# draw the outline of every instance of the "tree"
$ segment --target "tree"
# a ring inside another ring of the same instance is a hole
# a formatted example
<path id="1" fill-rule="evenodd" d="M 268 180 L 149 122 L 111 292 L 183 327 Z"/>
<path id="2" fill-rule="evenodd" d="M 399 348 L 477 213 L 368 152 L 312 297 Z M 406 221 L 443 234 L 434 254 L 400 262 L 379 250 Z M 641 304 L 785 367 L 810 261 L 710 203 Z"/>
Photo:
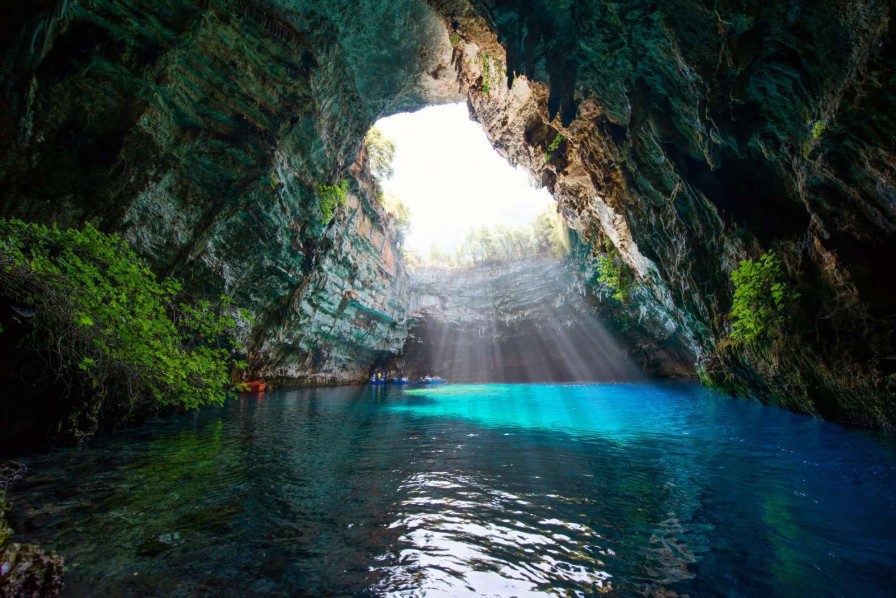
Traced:
<path id="1" fill-rule="evenodd" d="M 380 181 L 391 178 L 394 174 L 393 162 L 396 148 L 394 141 L 386 136 L 377 128 L 373 126 L 368 133 L 365 139 L 365 146 L 369 161 L 370 166 L 370 170 L 374 177 Z"/>

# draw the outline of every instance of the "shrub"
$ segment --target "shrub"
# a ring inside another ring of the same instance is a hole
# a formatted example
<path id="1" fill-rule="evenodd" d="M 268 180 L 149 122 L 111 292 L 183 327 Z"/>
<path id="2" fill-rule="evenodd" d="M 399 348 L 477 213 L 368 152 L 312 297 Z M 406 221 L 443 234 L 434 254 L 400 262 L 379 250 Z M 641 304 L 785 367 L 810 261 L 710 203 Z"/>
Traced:
<path id="1" fill-rule="evenodd" d="M 228 313 L 232 301 L 224 295 L 215 306 L 210 301 L 184 302 L 180 284 L 170 278 L 159 282 L 154 274 L 119 236 L 104 234 L 89 224 L 82 229 L 62 229 L 0 218 L 0 293 L 13 303 L 30 307 L 34 312 L 29 340 L 34 348 L 49 356 L 57 375 L 87 391 L 94 425 L 98 423 L 99 412 L 105 405 L 132 411 L 139 406 L 170 406 L 192 409 L 208 404 L 221 404 L 227 394 L 230 378 L 230 355 L 228 334 L 236 325 L 236 319 Z"/>
<path id="2" fill-rule="evenodd" d="M 382 181 L 391 178 L 394 174 L 393 164 L 396 148 L 394 140 L 386 136 L 376 127 L 372 127 L 368 132 L 365 138 L 365 149 L 368 157 L 370 170 L 373 175 L 378 181 Z"/>
<path id="3" fill-rule="evenodd" d="M 627 302 L 630 297 L 634 280 L 634 275 L 628 266 L 619 258 L 618 251 L 608 242 L 606 246 L 607 252 L 599 256 L 596 268 L 596 281 L 608 287 L 612 292 L 612 298 L 621 302 Z"/>
<path id="4" fill-rule="evenodd" d="M 335 213 L 336 208 L 344 205 L 346 200 L 346 194 L 348 190 L 348 181 L 344 180 L 337 185 L 318 185 L 317 192 L 321 214 L 321 224 L 326 225 L 331 221 Z"/>
<path id="5" fill-rule="evenodd" d="M 397 196 L 390 194 L 383 194 L 381 197 L 382 204 L 388 214 L 391 216 L 394 227 L 402 239 L 407 235 L 410 229 L 411 215 L 410 209 Z"/>
<path id="6" fill-rule="evenodd" d="M 731 279 L 735 289 L 733 303 L 729 317 L 732 325 L 731 339 L 736 343 L 755 344 L 767 336 L 772 328 L 782 322 L 786 307 L 799 295 L 790 289 L 785 279 L 780 260 L 773 252 L 766 252 L 756 260 L 741 260 L 739 267 L 732 272 Z"/>

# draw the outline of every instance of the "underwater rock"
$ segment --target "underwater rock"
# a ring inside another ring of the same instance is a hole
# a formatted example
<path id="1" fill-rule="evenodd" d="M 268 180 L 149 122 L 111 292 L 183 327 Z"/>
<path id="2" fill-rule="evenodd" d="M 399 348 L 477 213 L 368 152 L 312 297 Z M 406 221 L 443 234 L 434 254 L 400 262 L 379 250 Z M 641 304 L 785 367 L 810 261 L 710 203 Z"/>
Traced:
<path id="1" fill-rule="evenodd" d="M 0 597 L 33 597 L 56 596 L 60 594 L 63 588 L 63 559 L 60 555 L 43 550 L 39 546 L 7 542 L 12 533 L 4 517 L 8 509 L 5 497 L 5 485 L 0 485 Z M 12 472 L 12 477 L 21 476 L 21 467 L 8 468 L 4 463 L 4 476 Z M 5 482 L 10 482 L 11 477 L 4 477 Z"/>
<path id="2" fill-rule="evenodd" d="M 12 543 L 0 549 L 0 596 L 39 597 L 56 596 L 62 593 L 63 586 L 63 558 L 51 552 L 47 552 L 36 546 Z"/>

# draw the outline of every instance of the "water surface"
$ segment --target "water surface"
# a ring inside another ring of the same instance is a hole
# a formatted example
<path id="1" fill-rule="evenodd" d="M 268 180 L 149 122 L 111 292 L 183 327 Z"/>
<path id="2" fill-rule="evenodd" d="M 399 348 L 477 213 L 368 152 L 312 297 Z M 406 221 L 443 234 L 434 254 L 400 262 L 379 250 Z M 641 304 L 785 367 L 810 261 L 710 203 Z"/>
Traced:
<path id="1" fill-rule="evenodd" d="M 25 540 L 53 546 L 66 557 L 69 594 L 164 594 L 509 595 L 679 592 L 695 595 L 882 595 L 893 591 L 896 567 L 896 445 L 889 435 L 843 427 L 747 402 L 715 396 L 693 385 L 618 384 L 614 385 L 479 385 L 410 390 L 358 387 L 276 392 L 229 402 L 225 407 L 151 423 L 79 449 L 59 450 L 29 459 L 30 477 L 12 489 L 13 521 Z"/>

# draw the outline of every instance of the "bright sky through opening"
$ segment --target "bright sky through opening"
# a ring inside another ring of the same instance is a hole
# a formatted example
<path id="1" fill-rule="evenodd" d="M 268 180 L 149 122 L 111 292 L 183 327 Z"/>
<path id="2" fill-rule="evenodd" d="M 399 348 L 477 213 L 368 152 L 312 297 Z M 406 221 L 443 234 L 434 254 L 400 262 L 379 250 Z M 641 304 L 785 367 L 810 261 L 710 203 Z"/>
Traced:
<path id="1" fill-rule="evenodd" d="M 453 256 L 469 229 L 498 225 L 515 226 L 528 225 L 554 201 L 545 189 L 531 187 L 529 172 L 511 166 L 493 149 L 480 125 L 471 120 L 465 103 L 429 107 L 414 113 L 404 113 L 382 119 L 375 125 L 387 136 L 395 141 L 394 176 L 383 183 L 384 189 L 404 202 L 410 210 L 410 229 L 405 242 L 406 248 L 428 258 L 433 245 Z"/>

